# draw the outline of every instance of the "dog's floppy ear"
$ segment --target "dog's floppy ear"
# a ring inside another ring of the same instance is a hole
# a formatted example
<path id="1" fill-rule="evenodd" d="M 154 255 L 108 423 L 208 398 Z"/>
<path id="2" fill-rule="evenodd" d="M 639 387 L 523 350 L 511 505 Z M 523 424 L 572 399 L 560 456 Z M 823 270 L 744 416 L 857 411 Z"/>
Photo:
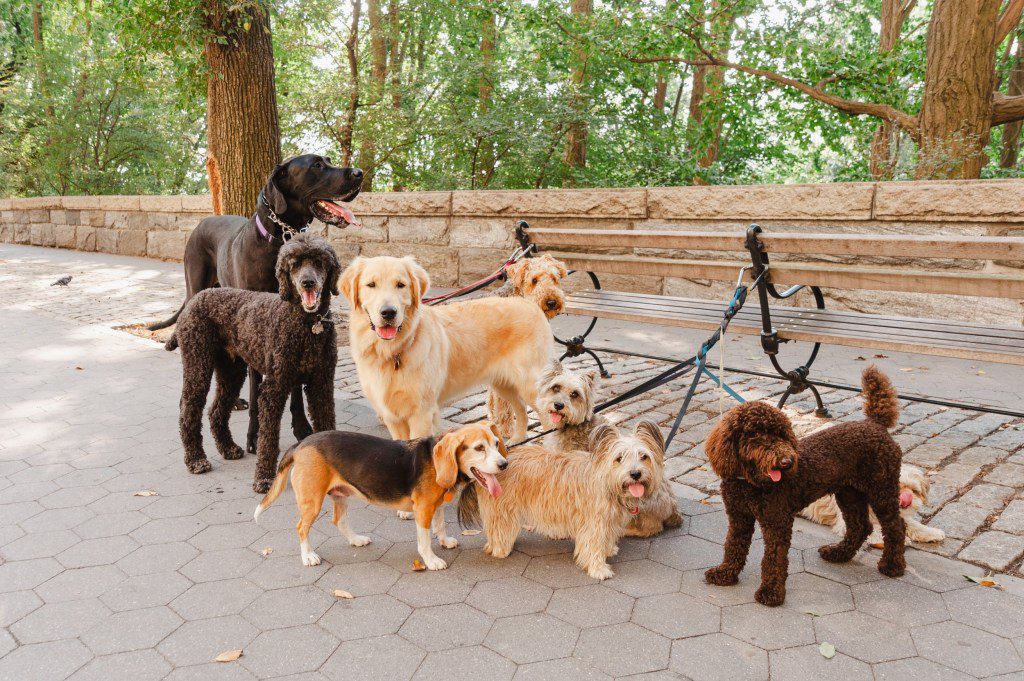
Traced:
<path id="1" fill-rule="evenodd" d="M 592 391 L 596 391 L 600 383 L 600 373 L 595 369 L 585 372 L 581 375 L 584 381 L 588 383 Z"/>
<path id="2" fill-rule="evenodd" d="M 508 457 L 508 451 L 505 444 L 499 429 L 497 425 L 489 421 L 483 422 L 486 424 L 497 439 L 497 444 L 500 454 L 507 459 Z"/>
<path id="3" fill-rule="evenodd" d="M 360 308 L 359 294 L 360 282 L 359 282 L 361 274 L 365 266 L 366 259 L 361 256 L 357 256 L 349 265 L 342 274 L 338 283 L 338 287 L 342 293 L 350 303 L 353 309 Z"/>
<path id="4" fill-rule="evenodd" d="M 430 287 L 430 280 L 429 275 L 425 269 L 411 256 L 407 256 L 402 259 L 405 264 L 411 279 L 413 288 L 412 292 L 413 296 L 413 304 L 417 306 Z"/>
<path id="5" fill-rule="evenodd" d="M 526 257 L 516 262 L 506 268 L 506 275 L 513 284 L 514 288 L 520 291 L 524 289 L 526 277 L 528 269 L 528 262 Z"/>
<path id="6" fill-rule="evenodd" d="M 276 272 L 279 288 L 279 295 L 285 301 L 298 303 L 299 299 L 291 280 L 291 271 L 294 264 L 295 258 L 293 253 L 296 249 L 298 241 L 291 241 L 281 248 L 277 263 Z"/>
<path id="7" fill-rule="evenodd" d="M 264 189 L 264 196 L 267 203 L 272 210 L 277 214 L 281 214 L 287 211 L 287 200 L 279 186 L 279 180 L 282 175 L 287 164 L 279 164 L 271 171 Z"/>
<path id="8" fill-rule="evenodd" d="M 634 432 L 637 438 L 654 454 L 656 459 L 660 462 L 664 462 L 665 445 L 666 447 L 664 436 L 659 426 L 654 422 L 647 420 L 643 420 L 637 424 Z"/>
<path id="9" fill-rule="evenodd" d="M 563 366 L 559 360 L 553 358 L 546 366 L 539 378 L 538 385 L 545 385 L 564 372 Z"/>
<path id="10" fill-rule="evenodd" d="M 742 473 L 741 469 L 739 447 L 739 428 L 737 412 L 735 408 L 725 413 L 709 434 L 704 444 L 705 452 L 714 471 L 722 480 L 740 477 Z"/>
<path id="11" fill-rule="evenodd" d="M 458 463 L 458 451 L 462 444 L 461 438 L 454 433 L 448 433 L 442 437 L 434 447 L 432 457 L 438 486 L 446 490 L 454 486 L 459 472 Z"/>
<path id="12" fill-rule="evenodd" d="M 590 435 L 589 444 L 589 450 L 596 454 L 602 454 L 614 443 L 618 440 L 618 432 L 615 427 L 605 423 L 595 428 Z"/>

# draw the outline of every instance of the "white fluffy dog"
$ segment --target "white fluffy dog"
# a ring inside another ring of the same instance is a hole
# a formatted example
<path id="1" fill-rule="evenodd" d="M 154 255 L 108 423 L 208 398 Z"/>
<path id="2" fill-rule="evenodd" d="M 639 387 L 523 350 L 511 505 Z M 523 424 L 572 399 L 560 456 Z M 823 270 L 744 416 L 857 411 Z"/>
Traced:
<path id="1" fill-rule="evenodd" d="M 921 523 L 915 516 L 927 502 L 930 488 L 930 483 L 922 470 L 909 464 L 902 464 L 900 472 L 900 509 L 907 527 L 906 536 L 907 542 L 936 543 L 945 540 L 945 533 L 940 529 L 927 526 Z M 845 535 L 846 528 L 844 520 L 833 495 L 827 495 L 816 500 L 801 511 L 799 515 L 820 524 L 831 526 L 833 532 L 838 535 Z M 870 544 L 881 544 L 882 539 L 877 518 L 872 510 L 869 514 L 873 532 L 866 541 Z"/>

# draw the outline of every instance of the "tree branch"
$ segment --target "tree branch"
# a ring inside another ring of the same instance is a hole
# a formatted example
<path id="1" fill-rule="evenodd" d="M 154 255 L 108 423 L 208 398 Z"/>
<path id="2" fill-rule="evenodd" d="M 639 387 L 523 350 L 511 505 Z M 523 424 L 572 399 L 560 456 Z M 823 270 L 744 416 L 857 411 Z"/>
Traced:
<path id="1" fill-rule="evenodd" d="M 995 93 L 993 100 L 993 106 L 992 125 L 999 125 L 1019 120 L 1024 120 L 1024 95 L 1016 96 L 1008 96 L 1001 93 Z"/>
<path id="2" fill-rule="evenodd" d="M 1003 11 L 1000 15 L 996 31 L 995 46 L 999 45 L 1019 23 L 1024 9 L 1024 0 L 1008 0 L 1007 4 Z"/>

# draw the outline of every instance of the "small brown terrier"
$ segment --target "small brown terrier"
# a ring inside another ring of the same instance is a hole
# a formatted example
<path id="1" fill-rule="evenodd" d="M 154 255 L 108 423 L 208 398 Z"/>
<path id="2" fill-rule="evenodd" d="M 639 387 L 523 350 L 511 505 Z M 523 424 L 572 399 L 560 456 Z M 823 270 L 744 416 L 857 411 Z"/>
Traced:
<path id="1" fill-rule="evenodd" d="M 872 531 L 868 507 L 875 512 L 881 527 L 885 546 L 877 570 L 891 578 L 903 575 L 906 525 L 900 513 L 900 466 L 903 452 L 887 431 L 897 423 L 899 410 L 896 393 L 887 377 L 872 365 L 862 373 L 865 421 L 839 424 L 798 441 L 788 418 L 780 410 L 762 402 L 750 402 L 729 410 L 709 435 L 705 446 L 711 465 L 722 480 L 722 496 L 729 522 L 722 564 L 705 572 L 708 584 L 735 585 L 746 561 L 756 521 L 761 525 L 765 543 L 761 584 L 754 599 L 769 607 L 784 603 L 792 529 L 796 513 L 820 496 L 834 494 L 846 524 L 846 535 L 837 543 L 820 547 L 818 552 L 825 561 L 839 563 L 851 560 Z"/>

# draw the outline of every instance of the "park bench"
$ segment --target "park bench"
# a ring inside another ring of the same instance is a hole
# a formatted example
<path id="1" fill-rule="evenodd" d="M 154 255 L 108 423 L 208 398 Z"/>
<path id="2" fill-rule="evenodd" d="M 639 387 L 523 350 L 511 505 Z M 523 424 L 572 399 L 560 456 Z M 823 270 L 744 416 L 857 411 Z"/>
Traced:
<path id="1" fill-rule="evenodd" d="M 666 277 L 752 283 L 758 301 L 739 310 L 731 320 L 730 333 L 760 335 L 762 347 L 779 375 L 790 382 L 778 405 L 782 406 L 791 395 L 811 389 L 821 416 L 829 414 L 808 374 L 822 344 L 852 346 L 878 351 L 897 351 L 1020 365 L 1024 365 L 1024 328 L 885 314 L 871 314 L 826 309 L 823 289 L 892 291 L 1024 300 L 1024 273 L 941 269 L 936 261 L 943 259 L 1024 262 L 1024 238 L 1010 237 L 766 232 L 754 224 L 744 234 L 705 231 L 532 228 L 520 221 L 516 231 L 520 241 L 563 261 L 570 269 L 591 273 L 594 289 L 573 291 L 566 300 L 566 313 L 686 328 L 717 330 L 722 320 L 723 301 L 601 289 L 596 273 Z M 813 344 L 806 362 L 794 369 L 784 369 L 778 358 L 781 344 L 800 340 Z M 785 300 L 806 287 L 814 297 L 814 308 L 771 304 L 773 300 Z M 905 264 L 874 264 L 877 259 L 921 259 L 934 263 L 927 269 L 908 269 Z M 567 341 L 569 355 L 592 351 L 583 345 L 593 322 L 584 334 Z M 870 257 L 873 264 L 837 264 L 826 259 L 845 256 Z M 1019 416 L 1016 412 L 972 406 L 987 411 Z"/>

